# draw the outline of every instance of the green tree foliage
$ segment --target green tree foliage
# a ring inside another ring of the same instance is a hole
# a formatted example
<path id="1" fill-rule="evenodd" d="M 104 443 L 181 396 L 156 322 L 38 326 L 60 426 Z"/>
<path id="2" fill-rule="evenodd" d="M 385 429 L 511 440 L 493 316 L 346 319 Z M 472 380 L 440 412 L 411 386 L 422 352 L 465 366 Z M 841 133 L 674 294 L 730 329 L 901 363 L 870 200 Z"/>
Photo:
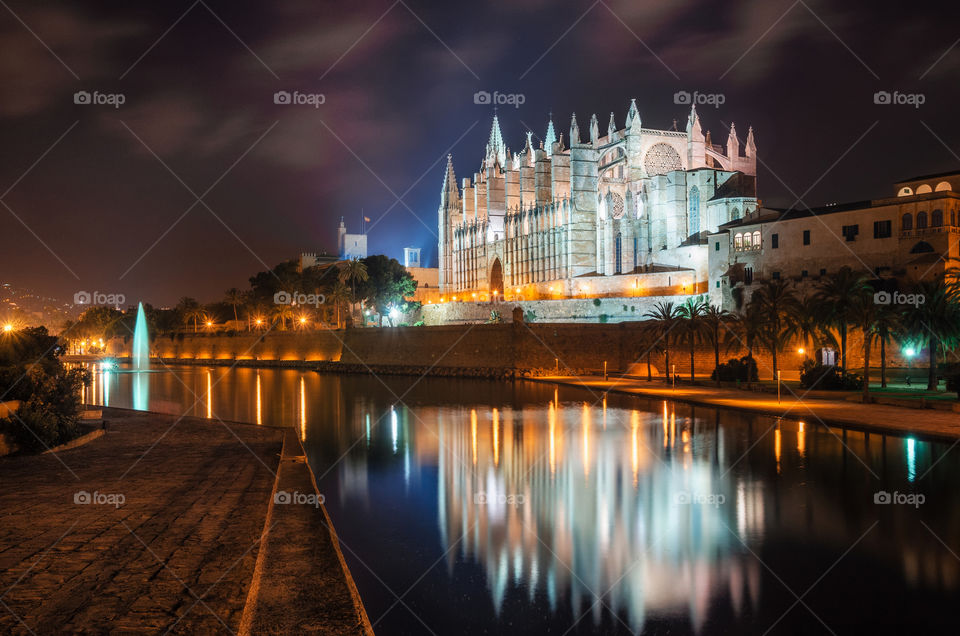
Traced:
<path id="1" fill-rule="evenodd" d="M 393 307 L 401 311 L 405 309 L 405 298 L 413 295 L 417 287 L 417 283 L 402 264 L 396 260 L 383 255 L 374 255 L 361 260 L 366 267 L 367 280 L 358 283 L 356 293 L 361 298 L 379 314 L 380 324 L 382 325 L 383 316 L 388 314 Z"/>

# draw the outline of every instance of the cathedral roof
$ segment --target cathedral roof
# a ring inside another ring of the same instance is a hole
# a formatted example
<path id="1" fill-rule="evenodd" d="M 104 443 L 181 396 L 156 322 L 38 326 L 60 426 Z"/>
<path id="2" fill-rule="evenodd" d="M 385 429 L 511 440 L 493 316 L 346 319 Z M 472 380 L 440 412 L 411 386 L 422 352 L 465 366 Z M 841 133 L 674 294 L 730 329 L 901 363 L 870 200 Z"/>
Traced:
<path id="1" fill-rule="evenodd" d="M 716 189 L 715 193 L 710 200 L 717 200 L 729 198 L 743 198 L 756 196 L 756 177 L 752 175 L 747 175 L 738 171 Z"/>

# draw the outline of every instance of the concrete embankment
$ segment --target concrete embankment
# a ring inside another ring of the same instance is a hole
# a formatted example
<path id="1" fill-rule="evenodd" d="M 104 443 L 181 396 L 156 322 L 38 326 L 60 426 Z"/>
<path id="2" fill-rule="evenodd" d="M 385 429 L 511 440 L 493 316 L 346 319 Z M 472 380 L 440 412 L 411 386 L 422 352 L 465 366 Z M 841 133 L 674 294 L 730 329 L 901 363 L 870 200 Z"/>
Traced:
<path id="1" fill-rule="evenodd" d="M 429 327 L 369 328 L 313 331 L 221 334 L 182 334 L 155 338 L 151 343 L 151 356 L 162 358 L 165 363 L 234 364 L 256 366 L 286 366 L 302 368 L 317 362 L 337 362 L 366 365 L 495 369 L 540 369 L 574 373 L 581 369 L 601 369 L 605 361 L 610 371 L 625 371 L 633 364 L 645 366 L 651 345 L 650 335 L 637 322 L 615 324 L 542 323 L 466 324 Z M 694 366 L 698 374 L 708 374 L 714 367 L 714 352 L 710 346 L 701 344 L 694 349 Z M 689 350 L 674 344 L 671 357 L 678 373 L 688 373 L 690 363 Z M 796 370 L 808 354 L 789 349 L 780 356 L 780 369 Z M 108 355 L 124 358 L 130 356 L 130 338 L 116 338 L 108 344 Z M 861 345 L 858 334 L 850 334 L 848 366 L 855 369 L 861 363 Z M 910 360 L 900 357 L 899 348 L 888 347 L 888 369 L 909 368 Z M 755 351 L 761 377 L 770 377 L 773 362 L 765 352 Z M 655 373 L 662 374 L 665 366 L 664 354 L 655 347 L 648 356 Z M 745 355 L 745 349 L 723 348 L 721 360 Z M 875 350 L 872 359 L 879 360 L 879 350 Z"/>
<path id="2" fill-rule="evenodd" d="M 319 528 L 320 534 L 285 533 L 285 518 L 266 524 L 283 448 L 284 429 L 105 408 L 106 434 L 80 447 L 49 454 L 0 458 L 0 482 L 11 487 L 0 489 L 0 586 L 6 611 L 0 612 L 0 633 L 207 633 L 238 632 L 267 528 L 300 550 L 273 550 L 271 567 L 282 572 L 286 566 L 311 575 L 322 572 L 324 593 L 336 601 L 295 604 L 292 596 L 287 611 L 300 622 L 329 633 L 360 633 L 359 606 L 337 553 L 329 525 L 296 526 L 304 531 Z M 308 559 L 306 563 L 285 563 L 286 558 Z"/>

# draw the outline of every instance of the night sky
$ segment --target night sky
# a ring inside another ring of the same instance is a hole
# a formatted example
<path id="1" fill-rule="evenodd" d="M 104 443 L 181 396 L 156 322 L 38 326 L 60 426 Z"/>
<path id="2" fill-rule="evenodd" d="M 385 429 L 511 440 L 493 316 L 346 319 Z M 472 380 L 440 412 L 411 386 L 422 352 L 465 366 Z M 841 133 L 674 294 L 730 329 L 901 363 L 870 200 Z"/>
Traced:
<path id="1" fill-rule="evenodd" d="M 645 128 L 684 127 L 689 107 L 673 103 L 676 90 L 723 94 L 723 106 L 698 106 L 705 129 L 724 145 L 731 120 L 743 139 L 752 124 L 758 145 L 760 197 L 767 206 L 805 206 L 891 195 L 895 179 L 960 168 L 956 92 L 960 55 L 953 3 L 692 0 L 572 2 L 517 0 L 481 2 L 256 2 L 215 0 L 138 3 L 113 1 L 37 2 L 5 0 L 0 11 L 0 212 L 0 280 L 70 300 L 78 289 L 123 295 L 168 306 L 184 295 L 217 301 L 228 286 L 246 287 L 248 276 L 304 251 L 334 250 L 337 220 L 344 215 L 351 231 L 359 231 L 361 212 L 370 218 L 369 251 L 400 258 L 406 245 L 421 246 L 428 261 L 435 264 L 437 207 L 446 154 L 452 152 L 458 178 L 479 169 L 493 108 L 473 103 L 477 90 L 523 95 L 523 105 L 499 107 L 505 142 L 520 151 L 527 128 L 542 138 L 549 111 L 566 139 L 573 110 L 584 132 L 591 113 L 598 113 L 602 135 L 612 110 L 622 128 L 630 97 L 636 97 Z M 276 90 L 324 95 L 323 105 L 274 104 Z M 923 105 L 874 104 L 875 91 L 923 94 Z M 123 94 L 124 104 L 74 104 L 76 91 Z"/>

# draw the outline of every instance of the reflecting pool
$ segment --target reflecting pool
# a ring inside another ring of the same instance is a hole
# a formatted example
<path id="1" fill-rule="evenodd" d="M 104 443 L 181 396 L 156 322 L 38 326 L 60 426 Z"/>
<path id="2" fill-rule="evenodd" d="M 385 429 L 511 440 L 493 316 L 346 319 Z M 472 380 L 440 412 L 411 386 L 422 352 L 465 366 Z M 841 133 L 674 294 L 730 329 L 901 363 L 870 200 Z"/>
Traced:
<path id="1" fill-rule="evenodd" d="M 713 634 L 923 632 L 950 626 L 960 578 L 960 455 L 952 444 L 827 428 L 813 419 L 785 420 L 663 401 L 643 400 L 537 383 L 324 375 L 304 371 L 181 367 L 142 376 L 99 370 L 86 398 L 98 404 L 131 408 L 145 394 L 149 410 L 244 422 L 297 427 L 341 540 L 343 550 L 377 634 L 610 633 Z"/>

